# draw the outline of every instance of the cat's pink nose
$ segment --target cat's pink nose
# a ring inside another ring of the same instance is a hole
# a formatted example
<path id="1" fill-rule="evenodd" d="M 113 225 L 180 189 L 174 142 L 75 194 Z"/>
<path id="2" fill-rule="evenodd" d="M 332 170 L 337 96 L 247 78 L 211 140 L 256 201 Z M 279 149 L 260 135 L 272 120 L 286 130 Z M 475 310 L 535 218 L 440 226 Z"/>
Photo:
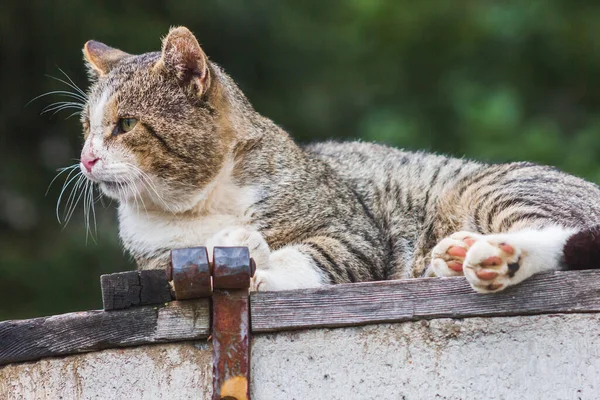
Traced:
<path id="1" fill-rule="evenodd" d="M 94 165 L 100 158 L 96 157 L 90 152 L 82 154 L 80 161 L 88 172 L 91 172 L 91 170 Z"/>

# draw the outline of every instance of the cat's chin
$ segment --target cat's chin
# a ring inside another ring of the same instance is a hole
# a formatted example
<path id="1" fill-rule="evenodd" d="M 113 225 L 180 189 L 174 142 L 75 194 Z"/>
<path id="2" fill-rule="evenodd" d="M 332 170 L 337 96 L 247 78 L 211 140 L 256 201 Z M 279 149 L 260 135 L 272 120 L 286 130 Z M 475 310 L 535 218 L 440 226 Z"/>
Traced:
<path id="1" fill-rule="evenodd" d="M 118 182 L 107 181 L 99 182 L 99 187 L 103 194 L 107 196 L 116 200 L 122 200 L 123 195 L 127 192 L 127 184 Z"/>

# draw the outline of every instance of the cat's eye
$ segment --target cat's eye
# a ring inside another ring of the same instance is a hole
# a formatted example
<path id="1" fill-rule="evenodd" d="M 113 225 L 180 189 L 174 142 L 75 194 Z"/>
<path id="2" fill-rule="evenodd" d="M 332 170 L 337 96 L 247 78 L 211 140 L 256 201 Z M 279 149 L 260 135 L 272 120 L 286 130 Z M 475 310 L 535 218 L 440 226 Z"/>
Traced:
<path id="1" fill-rule="evenodd" d="M 118 131 L 118 133 L 125 133 L 131 131 L 136 125 L 138 121 L 134 118 L 120 118 L 117 125 Z"/>

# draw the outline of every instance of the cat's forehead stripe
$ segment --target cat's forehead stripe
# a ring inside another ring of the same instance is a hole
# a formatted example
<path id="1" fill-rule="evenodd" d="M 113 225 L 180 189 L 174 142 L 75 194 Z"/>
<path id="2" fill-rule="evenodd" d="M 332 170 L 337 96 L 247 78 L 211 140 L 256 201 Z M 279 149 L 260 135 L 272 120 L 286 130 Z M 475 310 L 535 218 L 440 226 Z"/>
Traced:
<path id="1" fill-rule="evenodd" d="M 110 96 L 110 92 L 107 87 L 102 93 L 98 101 L 92 109 L 90 120 L 91 128 L 102 129 L 102 122 L 105 110 L 105 108 Z"/>

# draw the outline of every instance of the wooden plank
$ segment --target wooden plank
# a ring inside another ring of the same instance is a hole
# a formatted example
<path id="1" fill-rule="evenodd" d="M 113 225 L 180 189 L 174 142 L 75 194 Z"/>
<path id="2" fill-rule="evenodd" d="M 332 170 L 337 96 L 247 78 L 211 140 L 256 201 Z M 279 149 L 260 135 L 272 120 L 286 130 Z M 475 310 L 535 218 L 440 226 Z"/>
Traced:
<path id="1" fill-rule="evenodd" d="M 186 301 L 175 301 L 162 306 L 146 306 L 117 311 L 87 311 L 33 319 L 0 322 L 0 365 L 14 362 L 34 360 L 44 357 L 77 353 L 103 349 L 170 341 L 193 340 L 205 338 L 209 335 L 210 327 L 209 299 L 199 299 Z"/>
<path id="2" fill-rule="evenodd" d="M 418 319 L 484 317 L 558 313 L 571 313 L 600 312 L 600 270 L 546 272 L 498 294 L 483 295 L 474 292 L 463 278 L 416 279 L 340 285 L 323 288 L 280 292 L 261 292 L 251 294 L 251 324 L 253 333 L 309 328 L 335 327 L 408 321 Z M 205 339 L 210 331 L 209 299 L 170 302 L 167 306 L 145 306 L 116 311 L 89 311 L 28 320 L 0 322 L 0 365 L 8 363 L 109 348 L 160 342 Z"/>
<path id="3" fill-rule="evenodd" d="M 140 305 L 147 305 L 164 303 L 175 299 L 173 295 L 172 297 L 168 278 L 165 270 L 160 269 L 158 270 L 153 270 L 139 271 L 141 291 L 140 296 Z"/>
<path id="4" fill-rule="evenodd" d="M 124 309 L 130 307 L 139 303 L 141 288 L 139 280 L 139 276 L 137 271 L 127 271 L 125 272 L 103 275 L 100 276 L 101 284 L 102 298 L 104 310 Z"/>
<path id="5" fill-rule="evenodd" d="M 586 270 L 582 271 L 559 271 L 542 274 L 497 294 L 478 294 L 469 286 L 464 277 L 446 278 L 432 278 L 337 285 L 324 288 L 278 292 L 260 292 L 251 294 L 251 321 L 253 333 L 307 328 L 336 327 L 450 317 L 455 318 L 524 315 L 554 313 L 600 312 L 600 270 Z"/>
<path id="6" fill-rule="evenodd" d="M 172 298 L 167 276 L 164 270 L 147 270 L 145 271 L 132 271 L 103 275 L 101 277 L 101 283 L 103 306 L 104 310 L 112 310 L 128 308 L 134 306 L 159 304 L 173 300 Z"/>

